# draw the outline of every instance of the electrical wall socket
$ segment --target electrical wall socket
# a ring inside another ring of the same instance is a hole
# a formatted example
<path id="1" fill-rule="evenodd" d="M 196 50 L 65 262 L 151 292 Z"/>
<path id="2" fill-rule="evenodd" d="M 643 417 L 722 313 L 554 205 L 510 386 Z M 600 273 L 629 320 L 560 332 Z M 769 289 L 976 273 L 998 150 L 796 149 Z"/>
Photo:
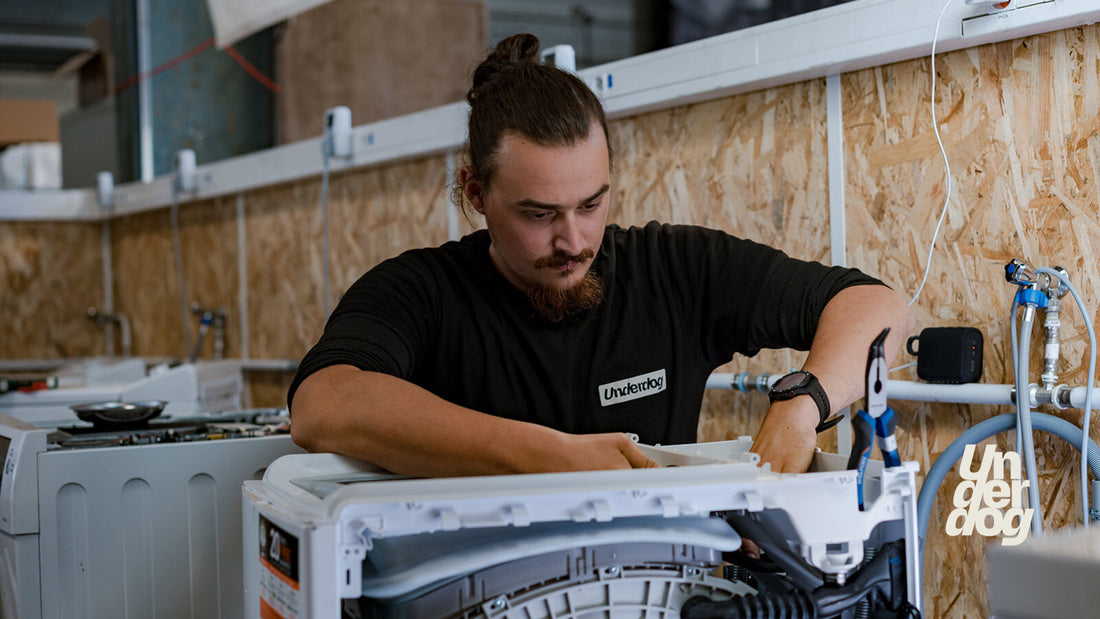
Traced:
<path id="1" fill-rule="evenodd" d="M 338 106 L 326 110 L 324 125 L 325 154 L 332 157 L 347 158 L 352 156 L 352 131 L 351 110 L 345 106 Z"/>
<path id="2" fill-rule="evenodd" d="M 176 152 L 175 160 L 177 175 L 177 187 L 180 192 L 187 193 L 197 191 L 196 155 L 194 151 L 190 149 L 182 149 Z"/>
<path id="3" fill-rule="evenodd" d="M 543 63 L 548 64 L 569 72 L 576 72 L 576 60 L 574 48 L 570 45 L 556 45 L 540 51 L 540 59 Z"/>
<path id="4" fill-rule="evenodd" d="M 113 173 L 109 171 L 101 171 L 97 173 L 96 194 L 97 200 L 101 208 L 106 209 L 113 207 L 114 203 L 114 180 Z"/>

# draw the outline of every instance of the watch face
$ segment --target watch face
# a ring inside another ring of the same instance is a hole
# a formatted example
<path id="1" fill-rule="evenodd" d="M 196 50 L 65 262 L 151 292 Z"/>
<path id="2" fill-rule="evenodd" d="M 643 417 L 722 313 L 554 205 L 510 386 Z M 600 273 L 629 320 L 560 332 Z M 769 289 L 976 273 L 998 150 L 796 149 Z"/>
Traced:
<path id="1" fill-rule="evenodd" d="M 772 391 L 782 392 L 801 387 L 808 383 L 810 375 L 806 372 L 802 371 L 796 371 L 782 377 L 772 387 Z"/>

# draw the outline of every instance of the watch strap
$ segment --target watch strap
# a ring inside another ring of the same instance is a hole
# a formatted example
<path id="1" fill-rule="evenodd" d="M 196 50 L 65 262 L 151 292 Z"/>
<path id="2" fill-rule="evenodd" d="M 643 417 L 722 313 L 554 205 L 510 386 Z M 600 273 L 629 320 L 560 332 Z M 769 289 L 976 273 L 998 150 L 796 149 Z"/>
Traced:
<path id="1" fill-rule="evenodd" d="M 819 434 L 837 425 L 844 419 L 844 415 L 834 415 L 834 416 L 823 421 L 814 429 Z"/>
<path id="2" fill-rule="evenodd" d="M 825 430 L 839 422 L 840 417 L 830 420 L 827 425 L 826 421 L 831 413 L 831 407 L 828 397 L 816 376 L 809 372 L 802 370 L 798 371 L 807 375 L 808 379 L 802 385 L 781 391 L 771 390 L 768 395 L 771 402 L 793 399 L 795 396 L 808 395 L 813 399 L 819 410 L 820 419 L 816 431 L 820 432 Z"/>

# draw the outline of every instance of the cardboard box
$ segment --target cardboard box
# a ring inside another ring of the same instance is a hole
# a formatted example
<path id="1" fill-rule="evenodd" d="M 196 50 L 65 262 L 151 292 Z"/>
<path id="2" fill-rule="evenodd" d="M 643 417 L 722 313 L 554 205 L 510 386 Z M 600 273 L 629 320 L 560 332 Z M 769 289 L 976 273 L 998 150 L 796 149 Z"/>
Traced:
<path id="1" fill-rule="evenodd" d="M 59 142 L 59 121 L 54 102 L 49 100 L 19 99 L 0 99 L 0 147 L 27 142 Z"/>
<path id="2" fill-rule="evenodd" d="M 109 25 L 105 17 L 98 17 L 85 27 L 85 31 L 96 43 L 96 48 L 74 55 L 53 73 L 55 77 L 78 73 L 78 103 L 82 107 L 114 95 L 115 81 L 112 55 L 110 49 L 110 38 Z"/>

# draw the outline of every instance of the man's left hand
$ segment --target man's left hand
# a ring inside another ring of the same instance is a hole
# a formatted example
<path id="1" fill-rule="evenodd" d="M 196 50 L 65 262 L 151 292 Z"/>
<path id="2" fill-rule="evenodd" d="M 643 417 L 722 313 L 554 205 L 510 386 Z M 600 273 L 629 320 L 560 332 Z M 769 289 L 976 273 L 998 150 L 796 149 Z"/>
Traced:
<path id="1" fill-rule="evenodd" d="M 812 398 L 808 396 L 799 396 L 792 399 L 773 403 L 769 410 L 751 450 L 761 456 L 762 463 L 770 463 L 773 471 L 783 473 L 803 473 L 809 468 L 817 441 L 816 428 L 820 419 L 820 413 Z"/>
<path id="2" fill-rule="evenodd" d="M 888 362 L 893 360 L 905 339 L 914 327 L 914 317 L 901 296 L 884 286 L 862 285 L 844 289 L 830 300 L 819 319 L 816 333 L 803 369 L 815 375 L 828 396 L 832 414 L 863 396 L 866 388 L 867 348 L 884 327 L 892 328 L 885 344 L 885 356 Z M 817 442 L 816 427 L 822 421 L 819 410 L 810 395 L 802 395 L 789 400 L 773 402 L 751 450 L 759 454 L 764 462 L 771 463 L 773 471 L 788 473 L 802 473 L 809 468 Z"/>

